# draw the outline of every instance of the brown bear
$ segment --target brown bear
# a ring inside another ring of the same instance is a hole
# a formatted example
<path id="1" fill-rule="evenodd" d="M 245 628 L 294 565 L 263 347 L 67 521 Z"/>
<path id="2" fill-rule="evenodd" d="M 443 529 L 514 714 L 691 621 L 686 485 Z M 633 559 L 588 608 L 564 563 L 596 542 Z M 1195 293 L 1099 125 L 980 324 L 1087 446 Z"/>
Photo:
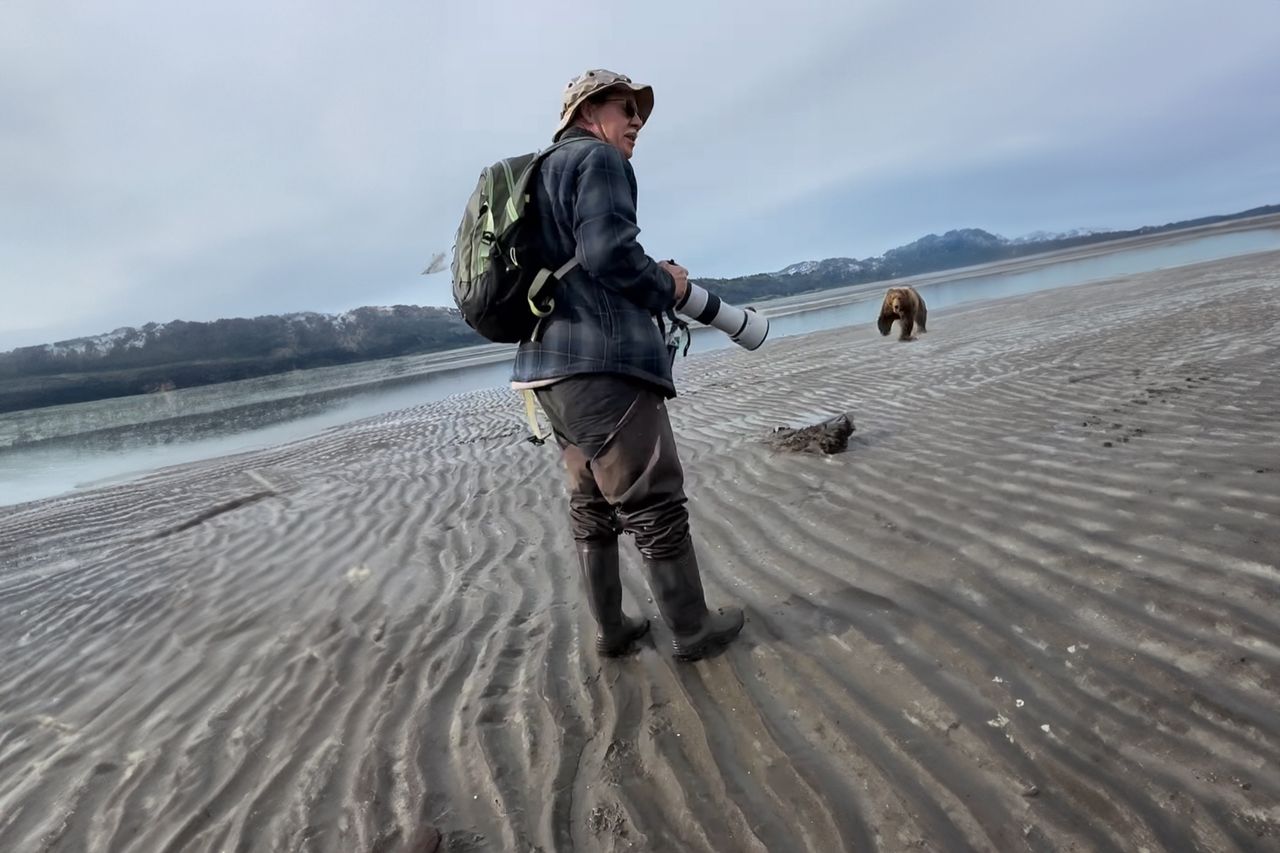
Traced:
<path id="1" fill-rule="evenodd" d="M 924 301 L 915 289 L 909 286 L 889 288 L 883 301 L 878 320 L 878 327 L 881 334 L 885 336 L 889 335 L 894 320 L 900 321 L 900 341 L 913 340 L 913 328 L 917 326 L 920 333 L 926 333 L 927 310 Z"/>

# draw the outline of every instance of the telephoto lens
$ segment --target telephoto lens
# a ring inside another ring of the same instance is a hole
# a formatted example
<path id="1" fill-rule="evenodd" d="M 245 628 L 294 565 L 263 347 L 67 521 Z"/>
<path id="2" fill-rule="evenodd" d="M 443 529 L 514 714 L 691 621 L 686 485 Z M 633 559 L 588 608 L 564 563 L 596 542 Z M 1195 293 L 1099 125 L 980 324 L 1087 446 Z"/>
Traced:
<path id="1" fill-rule="evenodd" d="M 729 336 L 731 340 L 748 350 L 756 350 L 765 340 L 769 331 L 769 320 L 752 309 L 742 309 L 725 302 L 712 292 L 690 282 L 684 299 L 675 306 L 675 311 L 685 317 L 715 328 Z"/>

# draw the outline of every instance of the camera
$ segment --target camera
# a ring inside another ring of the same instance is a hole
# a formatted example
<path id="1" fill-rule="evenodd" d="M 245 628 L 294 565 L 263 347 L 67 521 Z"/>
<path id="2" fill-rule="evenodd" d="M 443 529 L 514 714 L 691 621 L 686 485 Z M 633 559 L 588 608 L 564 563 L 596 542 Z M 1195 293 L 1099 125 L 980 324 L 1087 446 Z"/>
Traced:
<path id="1" fill-rule="evenodd" d="M 763 343 L 769 333 L 769 320 L 751 308 L 744 309 L 728 304 L 713 293 L 689 281 L 686 295 L 675 307 L 675 311 L 685 317 L 715 328 L 729 336 L 732 341 L 748 350 L 755 350 Z"/>

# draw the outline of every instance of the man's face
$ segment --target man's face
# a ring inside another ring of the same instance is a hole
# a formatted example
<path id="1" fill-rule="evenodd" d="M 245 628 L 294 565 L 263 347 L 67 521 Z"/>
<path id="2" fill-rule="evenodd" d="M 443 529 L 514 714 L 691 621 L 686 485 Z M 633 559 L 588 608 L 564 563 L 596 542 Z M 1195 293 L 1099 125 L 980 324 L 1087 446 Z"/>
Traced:
<path id="1" fill-rule="evenodd" d="M 640 115 L 634 96 L 622 93 L 610 93 L 600 102 L 588 102 L 583 109 L 583 117 L 599 137 L 615 147 L 629 160 L 633 155 L 637 136 L 644 123 Z"/>

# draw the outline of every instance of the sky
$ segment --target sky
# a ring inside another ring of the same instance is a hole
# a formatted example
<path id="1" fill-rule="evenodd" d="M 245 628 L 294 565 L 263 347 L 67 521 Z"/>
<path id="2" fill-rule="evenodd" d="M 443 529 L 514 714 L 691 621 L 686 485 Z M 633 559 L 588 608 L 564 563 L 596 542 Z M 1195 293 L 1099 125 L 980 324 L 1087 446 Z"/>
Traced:
<path id="1" fill-rule="evenodd" d="M 1082 0 L 1073 3 L 907 0 L 765 3 L 649 0 L 624 6 L 557 2 L 220 0 L 216 1 L 0 2 L 0 351 L 157 322 L 311 311 L 338 312 L 364 305 L 451 304 L 449 272 L 420 275 L 435 252 L 450 252 L 462 210 L 483 166 L 548 144 L 566 81 L 586 68 L 607 67 L 654 86 L 657 103 L 635 153 L 642 244 L 652 256 L 679 260 L 696 278 L 773 271 L 803 259 L 873 256 L 931 232 L 973 226 L 1011 237 L 1041 230 L 1138 227 L 1280 202 L 1280 1 Z"/>

